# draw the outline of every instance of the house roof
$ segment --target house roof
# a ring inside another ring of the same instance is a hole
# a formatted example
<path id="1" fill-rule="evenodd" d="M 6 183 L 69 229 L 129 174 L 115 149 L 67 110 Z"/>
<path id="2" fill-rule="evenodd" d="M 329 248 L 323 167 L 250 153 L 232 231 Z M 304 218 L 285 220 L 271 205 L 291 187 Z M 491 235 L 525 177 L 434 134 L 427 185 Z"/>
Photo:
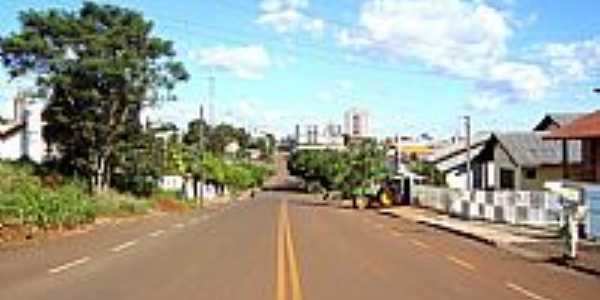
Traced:
<path id="1" fill-rule="evenodd" d="M 453 169 L 463 164 L 467 161 L 467 151 L 463 151 L 455 155 L 451 156 L 446 159 L 441 160 L 436 163 L 436 166 L 440 171 L 445 172 L 449 170 Z M 471 148 L 471 152 L 470 154 L 472 159 L 480 154 L 484 150 L 485 146 L 484 144 L 479 144 L 479 145 Z"/>
<path id="2" fill-rule="evenodd" d="M 4 124 L 0 125 L 0 140 L 4 140 L 15 134 L 25 127 L 25 123 L 11 123 L 7 124 Z"/>
<path id="3" fill-rule="evenodd" d="M 562 145 L 560 141 L 547 141 L 543 140 L 544 133 L 538 132 L 510 132 L 508 133 L 495 133 L 494 135 L 501 144 L 515 161 L 519 165 L 526 167 L 533 167 L 543 165 L 556 165 L 562 163 Z M 581 143 L 573 142 L 569 144 L 569 159 L 571 163 L 581 162 Z"/>
<path id="4" fill-rule="evenodd" d="M 589 139 L 591 138 L 596 139 L 600 139 L 600 110 L 592 113 L 585 115 L 560 128 L 551 131 L 548 135 L 544 136 L 544 139 Z"/>
<path id="5" fill-rule="evenodd" d="M 461 153 L 461 152 L 465 152 L 466 146 L 464 142 L 458 142 L 460 143 L 455 143 L 439 149 L 435 150 L 430 160 L 432 162 L 436 163 L 443 160 L 448 159 Z M 483 144 L 488 141 L 492 137 L 491 133 L 478 133 L 473 136 L 471 142 L 471 147 L 473 148 Z"/>
<path id="6" fill-rule="evenodd" d="M 562 163 L 562 145 L 560 141 L 547 141 L 543 140 L 544 132 L 495 132 L 484 135 L 480 135 L 473 139 L 471 151 L 471 157 L 475 158 L 488 146 L 493 144 L 492 142 L 497 141 L 506 151 L 516 164 L 525 167 L 534 167 L 542 165 L 557 165 Z M 432 160 L 440 170 L 445 171 L 453 168 L 465 162 L 466 160 L 466 153 L 464 144 L 453 145 L 437 153 Z M 581 143 L 573 141 L 569 143 L 569 162 L 574 163 L 581 162 Z"/>
<path id="7" fill-rule="evenodd" d="M 543 119 L 535 126 L 534 131 L 543 131 L 548 130 L 548 127 L 553 124 L 557 124 L 560 128 L 564 126 L 580 117 L 584 116 L 586 113 L 550 113 L 545 115 Z"/>

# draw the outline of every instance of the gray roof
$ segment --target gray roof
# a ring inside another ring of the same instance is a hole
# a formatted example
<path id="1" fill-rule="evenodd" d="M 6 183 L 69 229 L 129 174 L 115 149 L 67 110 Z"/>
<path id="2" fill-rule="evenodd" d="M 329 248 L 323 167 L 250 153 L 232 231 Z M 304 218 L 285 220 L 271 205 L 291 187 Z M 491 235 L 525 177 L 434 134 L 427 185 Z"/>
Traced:
<path id="1" fill-rule="evenodd" d="M 445 172 L 460 166 L 467 161 L 467 151 L 463 151 L 455 155 L 451 156 L 447 159 L 441 160 L 436 163 L 436 166 L 440 171 Z M 484 150 L 485 146 L 483 143 L 479 145 L 471 148 L 470 156 L 473 158 L 477 156 Z"/>
<path id="2" fill-rule="evenodd" d="M 519 165 L 525 167 L 536 167 L 542 165 L 560 165 L 562 162 L 562 145 L 561 141 L 544 140 L 542 138 L 545 132 L 494 132 L 496 133 L 480 134 L 473 138 L 471 150 L 471 157 L 475 158 L 483 151 L 484 145 L 490 145 L 488 142 L 496 139 L 514 160 Z M 444 171 L 451 169 L 465 162 L 466 160 L 466 152 L 464 143 L 458 143 L 440 150 L 435 153 L 432 160 L 438 168 Z M 577 163 L 581 162 L 581 142 L 577 141 L 569 141 L 569 163 Z"/>
<path id="3" fill-rule="evenodd" d="M 576 119 L 585 115 L 584 113 L 551 113 L 547 115 L 562 127 L 563 126 L 575 120 Z"/>
<path id="4" fill-rule="evenodd" d="M 534 130 L 538 131 L 547 130 L 549 125 L 556 123 L 560 128 L 567 124 L 587 114 L 584 113 L 549 113 L 544 116 L 544 118 L 535 126 Z"/>
<path id="5" fill-rule="evenodd" d="M 430 161 L 435 163 L 452 157 L 457 155 L 465 151 L 466 145 L 464 141 L 461 141 L 436 150 L 431 157 Z M 471 140 L 471 149 L 475 148 L 484 143 L 490 139 L 492 135 L 488 132 L 481 132 L 474 135 Z"/>
<path id="6" fill-rule="evenodd" d="M 509 154 L 520 166 L 531 167 L 542 165 L 556 165 L 562 163 L 562 145 L 561 141 L 557 141 L 541 140 L 544 133 L 538 132 L 512 132 L 508 133 L 495 133 L 494 135 L 503 146 Z M 581 162 L 581 143 L 577 141 L 569 142 L 569 161 L 572 163 Z"/>

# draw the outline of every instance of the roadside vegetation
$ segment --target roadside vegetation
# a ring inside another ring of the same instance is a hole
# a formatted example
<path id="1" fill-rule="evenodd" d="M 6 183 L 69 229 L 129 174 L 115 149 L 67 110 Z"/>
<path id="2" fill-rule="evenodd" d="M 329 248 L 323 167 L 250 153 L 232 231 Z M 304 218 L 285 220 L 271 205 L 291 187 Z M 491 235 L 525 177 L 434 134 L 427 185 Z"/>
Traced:
<path id="1" fill-rule="evenodd" d="M 340 192 L 342 198 L 355 200 L 359 198 L 371 196 L 376 192 L 373 187 L 380 181 L 384 179 L 390 174 L 385 165 L 385 158 L 383 150 L 379 148 L 377 144 L 371 141 L 365 141 L 359 144 L 350 146 L 346 151 L 323 150 L 325 151 L 304 150 L 293 153 L 288 162 L 288 169 L 292 175 L 302 178 L 305 183 L 306 190 L 311 193 L 318 192 L 324 192 L 326 196 L 335 191 Z"/>
<path id="2" fill-rule="evenodd" d="M 39 229 L 68 229 L 92 222 L 100 216 L 127 216 L 146 213 L 152 210 L 183 211 L 194 207 L 195 201 L 185 201 L 179 193 L 161 191 L 157 184 L 162 176 L 179 176 L 216 185 L 235 193 L 250 188 L 260 187 L 273 170 L 266 164 L 273 156 L 274 140 L 272 134 L 254 139 L 242 129 L 226 124 L 210 126 L 203 120 L 192 120 L 183 134 L 174 124 L 140 124 L 141 109 L 161 104 L 167 108 L 170 102 L 177 100 L 172 91 L 180 83 L 188 80 L 189 75 L 181 62 L 177 61 L 173 43 L 154 34 L 154 24 L 137 11 L 113 5 L 84 2 L 79 10 L 52 9 L 23 11 L 18 18 L 21 29 L 0 38 L 0 62 L 12 79 L 29 78 L 36 85 L 27 92 L 28 98 L 45 102 L 43 135 L 52 155 L 41 166 L 25 161 L 16 163 L 0 162 L 0 242 L 3 228 L 18 226 Z M 258 163 L 249 159 L 249 148 L 259 149 L 262 162 Z"/>

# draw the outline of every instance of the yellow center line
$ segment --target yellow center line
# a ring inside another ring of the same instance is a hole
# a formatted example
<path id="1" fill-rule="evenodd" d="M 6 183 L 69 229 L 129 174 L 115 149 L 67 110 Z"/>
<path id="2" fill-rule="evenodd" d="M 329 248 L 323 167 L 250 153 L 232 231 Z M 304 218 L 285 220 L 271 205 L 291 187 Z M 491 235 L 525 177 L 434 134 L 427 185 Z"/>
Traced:
<path id="1" fill-rule="evenodd" d="M 471 271 L 475 271 L 475 267 L 471 264 L 465 261 L 453 256 L 449 255 L 447 255 L 447 259 L 460 266 Z"/>
<path id="2" fill-rule="evenodd" d="M 287 202 L 285 202 L 285 210 L 286 232 L 286 242 L 288 253 L 288 261 L 290 269 L 291 276 L 292 292 L 292 300 L 302 300 L 303 298 L 301 288 L 300 277 L 300 273 L 294 246 L 291 231 L 291 226 L 288 213 L 287 206 Z"/>
<path id="3" fill-rule="evenodd" d="M 285 250 L 284 235 L 285 233 L 283 223 L 283 214 L 284 208 L 283 203 L 280 208 L 278 219 L 278 223 L 277 244 L 277 300 L 285 300 L 286 296 L 285 285 Z"/>
<path id="4" fill-rule="evenodd" d="M 277 290 L 276 294 L 277 300 L 284 300 L 287 298 L 286 269 L 286 255 L 290 278 L 292 300 L 302 300 L 303 298 L 301 287 L 300 272 L 293 242 L 292 233 L 288 214 L 287 201 L 281 203 L 278 221 L 277 246 Z"/>

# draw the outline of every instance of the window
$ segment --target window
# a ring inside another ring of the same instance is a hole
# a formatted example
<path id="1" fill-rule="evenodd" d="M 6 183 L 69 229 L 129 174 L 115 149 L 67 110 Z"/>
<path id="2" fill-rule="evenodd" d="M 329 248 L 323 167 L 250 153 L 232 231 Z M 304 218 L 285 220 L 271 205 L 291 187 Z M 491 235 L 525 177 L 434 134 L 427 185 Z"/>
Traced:
<path id="1" fill-rule="evenodd" d="M 514 170 L 502 168 L 500 170 L 500 189 L 511 189 L 511 190 L 515 188 L 515 175 Z"/>
<path id="2" fill-rule="evenodd" d="M 526 180 L 527 179 L 528 179 L 532 180 L 537 178 L 537 173 L 536 169 L 532 168 L 529 168 L 524 170 Z"/>

